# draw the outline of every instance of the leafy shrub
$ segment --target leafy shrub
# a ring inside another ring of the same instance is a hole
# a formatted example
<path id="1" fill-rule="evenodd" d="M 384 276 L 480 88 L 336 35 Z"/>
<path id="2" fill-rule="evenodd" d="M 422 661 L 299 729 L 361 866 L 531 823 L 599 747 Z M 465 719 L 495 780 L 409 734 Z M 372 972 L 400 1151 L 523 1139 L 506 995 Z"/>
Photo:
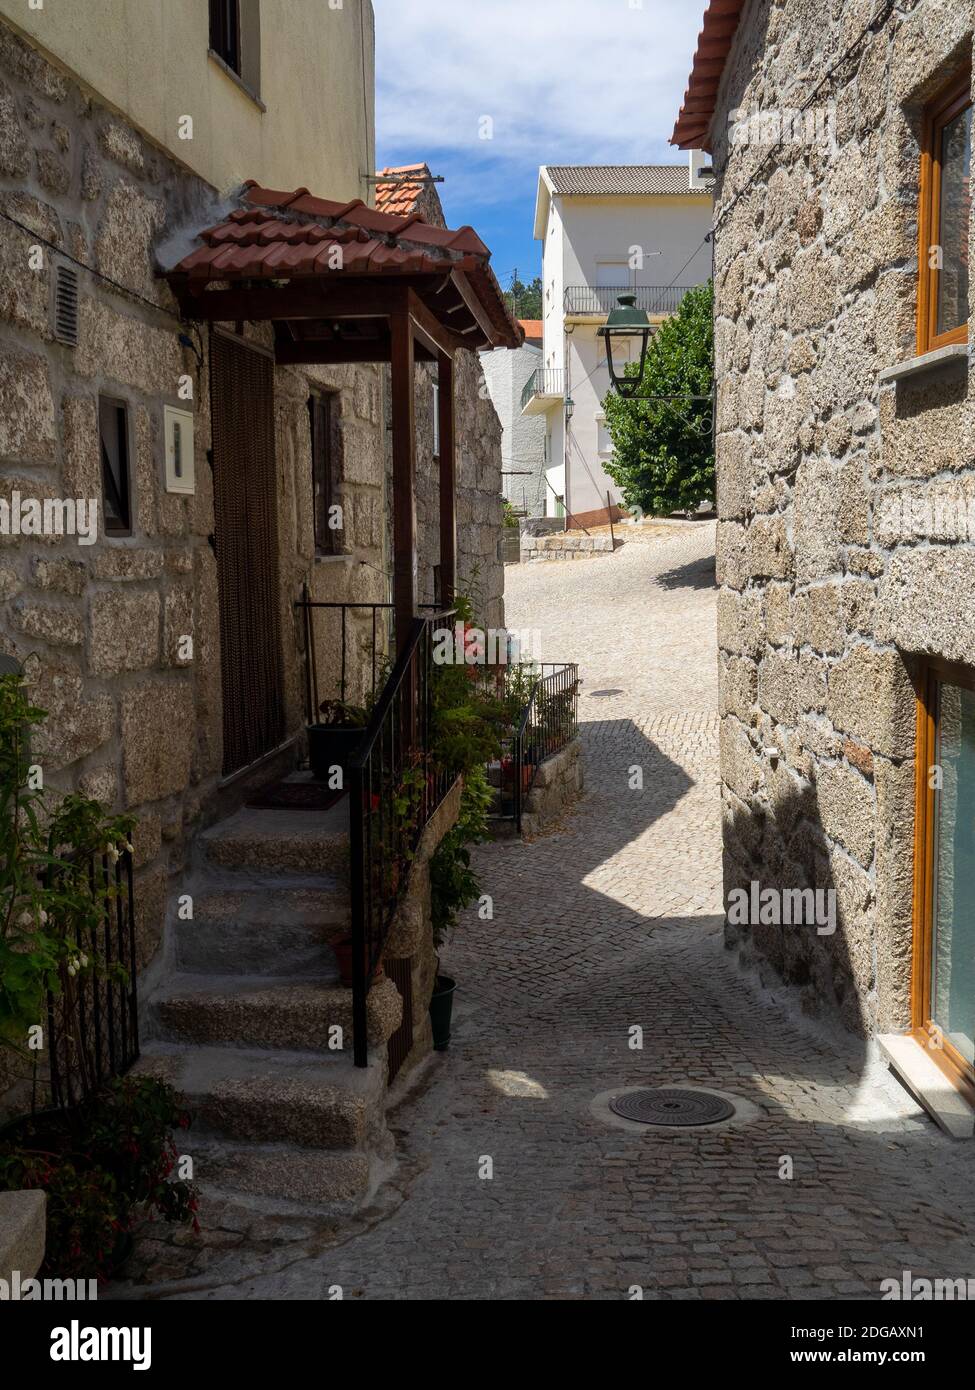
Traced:
<path id="1" fill-rule="evenodd" d="M 606 470 L 622 490 L 626 504 L 653 515 L 666 515 L 676 510 L 694 511 L 702 501 L 715 501 L 715 469 L 711 395 L 713 387 L 713 287 L 710 283 L 687 292 L 677 313 L 666 320 L 649 344 L 644 382 L 636 399 L 625 400 L 611 390 L 603 402 L 614 455 Z M 647 400 L 643 396 L 675 396 L 675 401 Z M 639 365 L 629 363 L 624 375 L 635 376 Z M 708 400 L 692 401 L 694 395 L 707 396 Z"/>
<path id="2" fill-rule="evenodd" d="M 47 1195 L 47 1239 L 44 1273 L 61 1277 L 107 1277 L 111 1272 L 120 1240 L 143 1214 L 198 1228 L 198 1194 L 192 1183 L 172 1177 L 178 1155 L 172 1132 L 189 1127 L 190 1117 L 169 1085 L 157 1079 L 125 1077 L 115 1080 L 77 1112 L 53 1116 L 46 1114 L 20 1124 L 17 1141 L 0 1144 L 0 1190 L 41 1188 Z"/>

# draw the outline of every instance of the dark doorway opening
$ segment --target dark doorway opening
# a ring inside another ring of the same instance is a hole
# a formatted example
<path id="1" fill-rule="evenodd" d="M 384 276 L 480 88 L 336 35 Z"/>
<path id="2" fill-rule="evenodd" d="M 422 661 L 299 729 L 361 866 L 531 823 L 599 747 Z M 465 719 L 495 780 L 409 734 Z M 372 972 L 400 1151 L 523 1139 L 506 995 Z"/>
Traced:
<path id="1" fill-rule="evenodd" d="M 216 552 L 219 592 L 223 719 L 223 773 L 227 776 L 253 763 L 280 744 L 284 731 L 278 559 L 277 498 L 273 404 L 273 357 L 219 330 L 211 340 L 212 451 Z"/>

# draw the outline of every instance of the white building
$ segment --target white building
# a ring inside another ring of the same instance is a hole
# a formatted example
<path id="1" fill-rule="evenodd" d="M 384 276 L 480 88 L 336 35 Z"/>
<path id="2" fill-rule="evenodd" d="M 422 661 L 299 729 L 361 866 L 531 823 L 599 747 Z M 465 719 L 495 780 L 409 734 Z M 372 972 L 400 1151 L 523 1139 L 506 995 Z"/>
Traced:
<path id="1" fill-rule="evenodd" d="M 603 522 L 615 513 L 622 494 L 604 471 L 612 453 L 602 406 L 610 384 L 603 339 L 596 336 L 620 294 L 630 291 L 656 326 L 677 309 L 686 289 L 705 283 L 712 275 L 711 245 L 705 242 L 712 220 L 712 183 L 706 155 L 694 150 L 687 165 L 593 166 L 544 166 L 540 167 L 534 237 L 543 242 L 543 362 L 525 392 L 524 413 L 545 416 L 546 516 L 567 515 L 570 526 Z M 613 360 L 625 364 L 625 353 Z"/>
<path id="2" fill-rule="evenodd" d="M 533 518 L 545 516 L 546 474 L 545 444 L 546 424 L 541 416 L 522 413 L 524 390 L 542 362 L 542 326 L 539 320 L 520 320 L 526 336 L 524 345 L 516 350 L 495 349 L 481 352 L 480 361 L 489 393 L 502 424 L 502 449 L 503 495 L 518 514 Z"/>

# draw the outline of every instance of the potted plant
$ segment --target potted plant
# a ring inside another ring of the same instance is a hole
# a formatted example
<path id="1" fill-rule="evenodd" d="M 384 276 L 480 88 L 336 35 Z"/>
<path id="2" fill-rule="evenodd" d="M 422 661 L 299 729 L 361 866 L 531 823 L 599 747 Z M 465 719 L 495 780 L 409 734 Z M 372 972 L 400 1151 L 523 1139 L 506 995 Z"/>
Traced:
<path id="1" fill-rule="evenodd" d="M 308 727 L 309 760 L 313 776 L 320 781 L 329 781 L 336 767 L 341 770 L 343 781 L 350 761 L 360 743 L 367 720 L 367 711 L 362 707 L 339 700 L 329 700 L 322 703 L 319 710 L 321 717 L 319 722 Z"/>
<path id="2" fill-rule="evenodd" d="M 440 973 L 438 969 L 429 1006 L 433 1039 L 433 1048 L 437 1051 L 444 1051 L 448 1049 L 451 1036 L 451 1024 L 453 997 L 456 986 L 455 979 Z"/>

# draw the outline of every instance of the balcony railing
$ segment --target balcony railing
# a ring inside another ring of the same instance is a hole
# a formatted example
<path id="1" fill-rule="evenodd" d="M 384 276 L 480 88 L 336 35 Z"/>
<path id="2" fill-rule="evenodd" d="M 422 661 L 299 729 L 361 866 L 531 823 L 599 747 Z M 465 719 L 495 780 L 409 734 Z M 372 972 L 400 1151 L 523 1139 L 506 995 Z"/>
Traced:
<path id="1" fill-rule="evenodd" d="M 646 286 L 630 287 L 622 286 L 612 287 L 568 286 L 564 294 L 564 312 L 569 315 L 607 316 L 615 306 L 620 295 L 630 294 L 636 297 L 636 307 L 650 314 L 669 314 L 675 312 L 691 286 L 668 286 L 658 287 Z"/>
<path id="2" fill-rule="evenodd" d="M 533 397 L 560 398 L 564 393 L 564 370 L 554 368 L 537 368 L 528 379 L 522 392 L 521 405 L 523 410 Z"/>

